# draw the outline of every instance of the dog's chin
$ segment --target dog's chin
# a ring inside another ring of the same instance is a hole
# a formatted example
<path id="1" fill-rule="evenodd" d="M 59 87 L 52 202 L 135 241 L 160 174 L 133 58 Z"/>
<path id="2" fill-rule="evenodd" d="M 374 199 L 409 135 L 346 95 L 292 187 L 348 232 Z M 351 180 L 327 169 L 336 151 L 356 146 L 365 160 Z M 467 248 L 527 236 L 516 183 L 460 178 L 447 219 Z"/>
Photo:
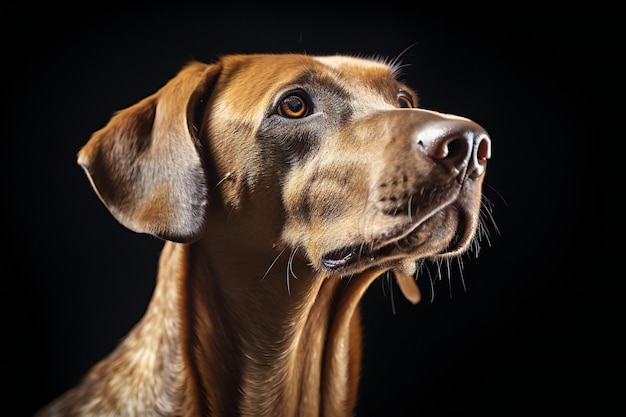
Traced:
<path id="1" fill-rule="evenodd" d="M 330 251 L 323 255 L 321 261 L 321 267 L 331 274 L 343 276 L 357 274 L 369 269 L 392 270 L 408 262 L 414 263 L 423 258 L 453 256 L 465 251 L 473 237 L 476 222 L 473 215 L 468 211 L 453 205 L 449 205 L 438 211 L 428 218 L 411 224 L 403 228 L 400 233 L 396 233 L 393 238 L 380 239 L 373 242 L 359 242 Z M 381 231 L 381 236 L 387 234 Z"/>

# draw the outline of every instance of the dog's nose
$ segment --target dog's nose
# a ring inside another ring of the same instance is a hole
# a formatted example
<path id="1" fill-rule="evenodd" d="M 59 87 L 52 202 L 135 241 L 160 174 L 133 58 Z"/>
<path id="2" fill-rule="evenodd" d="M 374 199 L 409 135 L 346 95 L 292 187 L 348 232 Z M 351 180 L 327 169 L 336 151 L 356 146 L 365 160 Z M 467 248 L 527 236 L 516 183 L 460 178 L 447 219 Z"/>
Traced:
<path id="1" fill-rule="evenodd" d="M 446 167 L 454 176 L 464 173 L 471 178 L 476 178 L 483 174 L 488 160 L 491 155 L 491 142 L 488 134 L 480 125 L 466 118 L 441 114 L 435 112 L 425 111 L 427 120 L 418 127 L 417 138 L 417 143 L 433 160 Z"/>

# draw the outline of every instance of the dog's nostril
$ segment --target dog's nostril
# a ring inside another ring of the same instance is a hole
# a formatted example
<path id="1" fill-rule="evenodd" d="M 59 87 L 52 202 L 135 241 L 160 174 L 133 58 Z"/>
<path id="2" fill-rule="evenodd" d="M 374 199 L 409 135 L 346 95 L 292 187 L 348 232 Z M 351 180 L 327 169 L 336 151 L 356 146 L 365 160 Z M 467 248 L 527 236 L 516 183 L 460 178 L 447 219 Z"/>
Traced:
<path id="1" fill-rule="evenodd" d="M 486 167 L 487 161 L 491 156 L 491 142 L 488 136 L 482 135 L 475 140 L 474 145 L 474 149 L 473 153 L 468 170 L 468 175 L 473 178 L 477 178 L 484 173 Z"/>
<path id="2" fill-rule="evenodd" d="M 441 158 L 434 157 L 438 159 L 449 158 L 460 161 L 460 162 L 464 161 L 468 154 L 469 150 L 469 145 L 467 139 L 460 137 L 462 138 L 453 138 L 448 141 L 443 143 L 442 149 L 437 151 L 443 155 Z"/>
<path id="3" fill-rule="evenodd" d="M 464 168 L 469 162 L 471 150 L 471 141 L 463 135 L 456 135 L 452 136 L 443 136 L 437 139 L 427 151 L 428 155 L 433 159 L 453 171 L 459 172 L 464 170 Z"/>
<path id="4" fill-rule="evenodd" d="M 476 154 L 478 161 L 485 161 L 491 157 L 491 146 L 490 139 L 485 136 L 479 138 L 478 143 Z"/>

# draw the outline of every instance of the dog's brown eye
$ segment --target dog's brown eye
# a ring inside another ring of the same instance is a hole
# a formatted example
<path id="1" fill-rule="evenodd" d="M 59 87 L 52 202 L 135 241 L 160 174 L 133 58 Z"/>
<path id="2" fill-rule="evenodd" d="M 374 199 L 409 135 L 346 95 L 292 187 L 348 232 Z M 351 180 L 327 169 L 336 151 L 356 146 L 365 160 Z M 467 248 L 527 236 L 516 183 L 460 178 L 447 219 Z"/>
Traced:
<path id="1" fill-rule="evenodd" d="M 296 94 L 292 94 L 284 98 L 279 104 L 278 109 L 278 113 L 282 116 L 289 118 L 300 118 L 304 117 L 308 115 L 310 110 L 309 105 L 305 99 L 301 96 Z"/>
<path id="2" fill-rule="evenodd" d="M 398 103 L 401 109 L 402 108 L 411 108 L 415 107 L 412 99 L 407 93 L 403 92 L 399 92 L 397 96 Z"/>

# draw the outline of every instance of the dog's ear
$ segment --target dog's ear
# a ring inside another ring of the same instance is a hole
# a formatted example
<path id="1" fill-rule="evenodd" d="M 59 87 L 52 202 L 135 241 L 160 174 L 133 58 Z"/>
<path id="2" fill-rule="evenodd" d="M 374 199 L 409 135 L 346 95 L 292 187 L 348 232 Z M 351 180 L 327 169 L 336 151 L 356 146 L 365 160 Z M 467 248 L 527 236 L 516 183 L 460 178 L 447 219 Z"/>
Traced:
<path id="1" fill-rule="evenodd" d="M 193 61 L 182 69 L 179 73 L 157 92 L 132 106 L 117 112 L 105 127 L 94 133 L 88 142 L 78 153 L 78 163 L 83 167 L 100 199 L 119 222 L 133 231 L 151 234 L 160 238 L 180 242 L 190 242 L 200 237 L 208 203 L 207 180 L 197 132 L 200 126 L 194 126 L 194 119 L 201 123 L 203 108 L 220 70 L 219 64 L 209 65 Z"/>

